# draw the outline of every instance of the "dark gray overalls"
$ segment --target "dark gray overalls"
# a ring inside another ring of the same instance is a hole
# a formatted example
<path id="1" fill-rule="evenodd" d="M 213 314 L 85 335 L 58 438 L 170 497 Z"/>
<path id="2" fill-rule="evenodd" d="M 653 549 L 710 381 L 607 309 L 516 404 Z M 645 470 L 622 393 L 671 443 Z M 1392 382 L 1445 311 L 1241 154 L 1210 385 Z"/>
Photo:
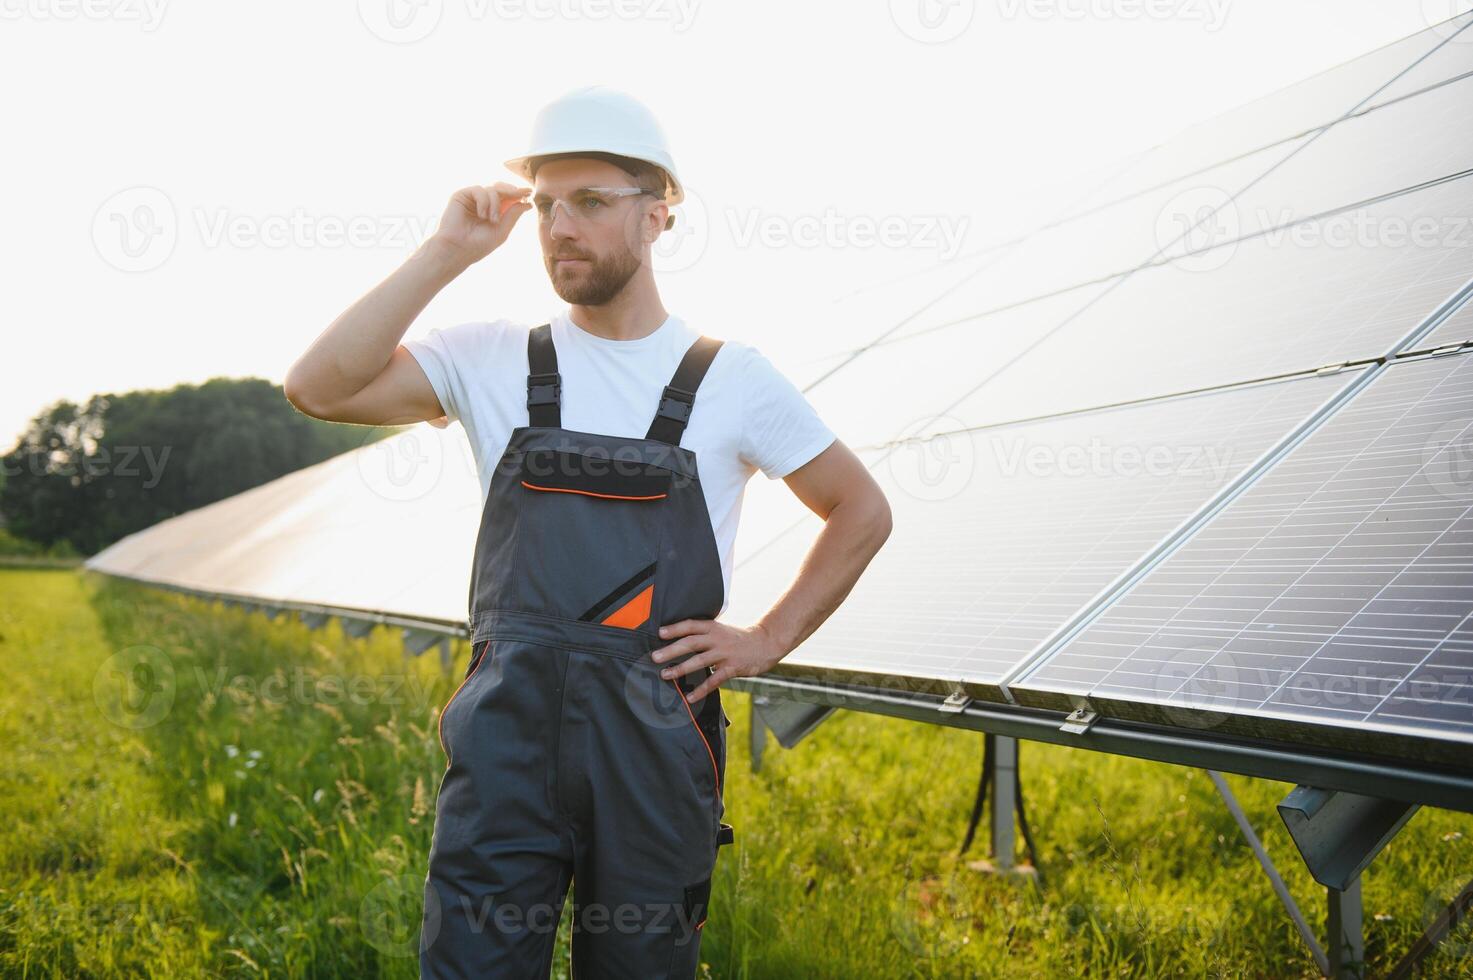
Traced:
<path id="1" fill-rule="evenodd" d="M 733 836 L 722 821 L 727 719 L 716 690 L 693 706 L 685 699 L 710 669 L 666 680 L 648 654 L 663 645 L 657 627 L 689 618 L 713 619 L 722 608 L 724 589 L 720 558 L 692 451 L 678 446 L 698 387 L 721 342 L 701 336 L 685 353 L 645 438 L 616 437 L 561 428 L 557 355 L 547 323 L 529 332 L 528 425 L 514 429 L 491 480 L 476 544 L 470 592 L 472 664 L 440 716 L 440 737 L 448 762 L 439 793 L 421 931 L 422 977 L 548 977 L 563 898 L 573 880 L 572 969 L 574 977 L 693 977 L 718 848 Z"/>

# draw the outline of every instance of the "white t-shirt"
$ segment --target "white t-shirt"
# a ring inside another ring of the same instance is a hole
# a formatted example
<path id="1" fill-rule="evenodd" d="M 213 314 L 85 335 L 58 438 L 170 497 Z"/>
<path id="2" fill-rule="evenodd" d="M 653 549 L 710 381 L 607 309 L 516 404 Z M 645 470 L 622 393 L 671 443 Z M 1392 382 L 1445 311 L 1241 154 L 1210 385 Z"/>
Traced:
<path id="1" fill-rule="evenodd" d="M 780 479 L 814 458 L 836 438 L 800 391 L 755 347 L 728 339 L 720 347 L 701 382 L 680 445 L 697 455 L 701 482 L 721 560 L 725 598 L 730 598 L 734 548 L 745 482 L 759 469 L 770 479 Z M 515 427 L 529 425 L 526 396 L 528 324 L 502 320 L 470 322 L 431 330 L 426 337 L 403 342 L 424 371 L 450 421 L 460 420 L 470 441 L 485 503 L 494 469 Z M 700 334 L 672 315 L 654 332 L 636 340 L 618 341 L 596 336 L 573 323 L 566 308 L 550 322 L 561 378 L 561 423 L 564 428 L 608 435 L 644 438 L 653 420 L 663 388 L 669 383 L 683 355 Z"/>

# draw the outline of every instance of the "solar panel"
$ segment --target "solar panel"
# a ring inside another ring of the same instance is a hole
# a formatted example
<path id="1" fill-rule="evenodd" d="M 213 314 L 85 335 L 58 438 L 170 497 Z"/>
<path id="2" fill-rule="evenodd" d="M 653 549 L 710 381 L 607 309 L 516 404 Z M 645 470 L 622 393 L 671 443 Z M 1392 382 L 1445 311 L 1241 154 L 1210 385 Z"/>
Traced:
<path id="1" fill-rule="evenodd" d="M 1349 383 L 1359 370 L 1271 383 L 1024 424 L 972 430 L 905 446 L 872 467 L 891 504 L 895 531 L 840 608 L 777 669 L 789 673 L 821 672 L 904 689 L 924 688 L 922 681 L 964 680 L 986 692 L 1118 575 L 1145 554 L 1281 437 Z M 818 531 L 820 522 L 811 515 L 802 525 L 751 557 L 738 562 L 728 615 L 736 621 L 755 621 L 786 588 Z"/>
<path id="2" fill-rule="evenodd" d="M 1095 619 L 1011 687 L 1019 703 L 1064 707 L 1070 694 L 1086 696 L 1102 713 L 1233 732 L 1277 736 L 1468 765 L 1473 756 L 1473 551 L 1473 354 L 1396 361 Z M 1426 747 L 1410 735 L 1434 736 L 1450 745 Z"/>
<path id="3" fill-rule="evenodd" d="M 1473 276 L 1473 228 L 1449 217 L 1467 214 L 1473 178 L 1464 177 L 1321 220 L 1302 222 L 1278 235 L 1263 235 L 1137 272 L 1103 293 L 1101 298 L 1007 369 L 948 410 L 971 425 L 1043 415 L 1313 369 L 1329 364 L 1381 356 Z M 1376 229 L 1419 228 L 1428 223 L 1439 230 L 1430 240 L 1413 242 L 1403 235 L 1380 236 Z M 1360 241 L 1358 227 L 1373 230 Z"/>

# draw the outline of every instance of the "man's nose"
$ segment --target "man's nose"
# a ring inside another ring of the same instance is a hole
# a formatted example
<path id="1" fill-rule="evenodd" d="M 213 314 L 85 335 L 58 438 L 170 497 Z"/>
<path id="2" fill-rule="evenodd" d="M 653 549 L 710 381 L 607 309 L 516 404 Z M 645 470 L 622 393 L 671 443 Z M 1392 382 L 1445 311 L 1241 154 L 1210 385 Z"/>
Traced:
<path id="1" fill-rule="evenodd" d="M 574 236 L 576 228 L 576 224 L 560 202 L 554 201 L 552 206 L 551 219 L 549 226 L 549 234 L 555 239 L 565 239 Z"/>

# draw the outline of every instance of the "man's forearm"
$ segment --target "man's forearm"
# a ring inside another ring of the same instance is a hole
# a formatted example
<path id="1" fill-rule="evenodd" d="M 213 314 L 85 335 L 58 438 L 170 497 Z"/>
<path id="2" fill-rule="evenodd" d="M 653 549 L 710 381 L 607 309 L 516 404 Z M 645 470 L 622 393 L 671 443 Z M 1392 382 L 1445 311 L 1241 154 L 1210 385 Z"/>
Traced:
<path id="1" fill-rule="evenodd" d="M 402 265 L 335 319 L 292 366 L 286 378 L 286 389 L 310 393 L 313 398 L 325 402 L 351 397 L 374 379 L 384 368 L 406 331 L 432 299 L 467 267 L 465 259 L 433 237 L 420 246 Z"/>
<path id="2" fill-rule="evenodd" d="M 892 530 L 889 510 L 882 496 L 876 498 L 842 502 L 834 507 L 804 560 L 795 581 L 756 625 L 772 637 L 782 656 L 786 656 L 813 632 L 839 607 Z"/>

